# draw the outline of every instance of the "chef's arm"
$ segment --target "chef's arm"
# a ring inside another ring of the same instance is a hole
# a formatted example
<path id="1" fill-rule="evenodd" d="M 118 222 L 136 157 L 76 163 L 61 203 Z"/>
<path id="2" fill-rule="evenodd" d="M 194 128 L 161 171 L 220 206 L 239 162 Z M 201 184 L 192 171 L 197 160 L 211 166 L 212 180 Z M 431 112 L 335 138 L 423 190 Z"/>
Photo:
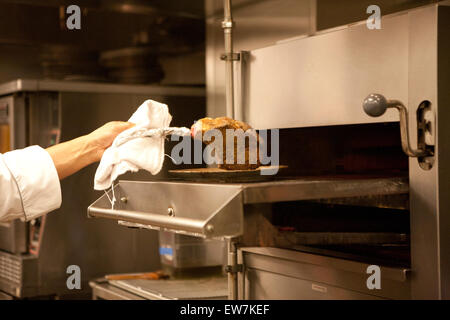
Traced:
<path id="1" fill-rule="evenodd" d="M 27 148 L 0 154 L 0 223 L 20 218 L 28 221 L 39 217 L 60 207 L 62 199 L 59 180 L 76 172 L 89 164 L 100 160 L 105 149 L 109 147 L 118 134 L 134 125 L 126 122 L 111 122 L 87 135 L 52 147 L 45 150 L 38 146 L 32 146 Z"/>
<path id="2" fill-rule="evenodd" d="M 100 160 L 105 150 L 110 146 L 117 135 L 121 132 L 133 126 L 134 124 L 126 122 L 110 122 L 89 134 L 48 148 L 45 150 L 50 154 L 58 174 L 60 180 L 73 174 L 83 168 L 91 164 Z"/>

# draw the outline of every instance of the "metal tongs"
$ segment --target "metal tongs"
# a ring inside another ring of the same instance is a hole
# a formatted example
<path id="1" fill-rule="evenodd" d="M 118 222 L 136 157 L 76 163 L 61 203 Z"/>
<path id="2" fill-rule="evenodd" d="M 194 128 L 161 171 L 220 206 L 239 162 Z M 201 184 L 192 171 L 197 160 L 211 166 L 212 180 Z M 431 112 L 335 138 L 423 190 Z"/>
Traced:
<path id="1" fill-rule="evenodd" d="M 119 135 L 114 143 L 115 146 L 119 146 L 131 140 L 138 138 L 147 138 L 152 137 L 159 138 L 163 138 L 169 135 L 185 136 L 189 136 L 191 134 L 191 130 L 186 127 L 168 127 L 164 128 L 146 129 L 143 128 L 135 130 L 132 134 L 128 135 L 122 135 L 124 136 Z"/>

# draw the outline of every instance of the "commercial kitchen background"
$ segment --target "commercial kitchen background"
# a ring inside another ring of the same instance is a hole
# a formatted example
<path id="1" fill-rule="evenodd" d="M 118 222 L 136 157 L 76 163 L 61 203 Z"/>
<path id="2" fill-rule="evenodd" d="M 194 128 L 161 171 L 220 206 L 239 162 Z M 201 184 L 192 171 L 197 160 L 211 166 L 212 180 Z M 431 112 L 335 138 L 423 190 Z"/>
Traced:
<path id="1" fill-rule="evenodd" d="M 53 138 L 64 141 L 89 132 L 105 122 L 112 120 L 125 120 L 143 100 L 150 98 L 167 103 L 173 116 L 173 126 L 190 126 L 195 120 L 205 116 L 218 117 L 226 114 L 225 97 L 225 66 L 220 57 L 224 53 L 222 21 L 223 17 L 223 2 L 218 0 L 88 0 L 70 1 L 0 0 L 0 91 L 1 99 L 13 96 L 17 105 L 24 99 L 49 106 L 48 114 L 54 112 L 51 106 L 60 105 L 59 118 L 47 128 L 61 131 L 35 143 L 51 144 Z M 88 282 L 111 273 L 154 271 L 161 268 L 158 231 L 129 229 L 105 219 L 87 219 L 86 209 L 102 195 L 91 188 L 96 164 L 62 181 L 63 206 L 46 217 L 44 239 L 39 240 L 39 230 L 32 234 L 34 226 L 4 226 L 0 233 L 0 249 L 3 254 L 0 266 L 0 293 L 6 297 L 91 297 L 92 289 Z M 256 50 L 294 41 L 303 37 L 340 30 L 368 18 L 366 10 L 370 4 L 378 4 L 383 15 L 389 15 L 400 28 L 407 28 L 404 18 L 395 19 L 395 12 L 401 16 L 410 9 L 433 6 L 440 1 L 422 0 L 337 1 L 329 0 L 233 0 L 233 8 L 235 52 Z M 419 282 L 420 292 L 414 292 L 413 297 L 438 298 L 449 297 L 447 264 L 428 272 Z M 380 136 L 380 147 L 398 148 L 383 158 L 384 168 L 404 170 L 407 159 L 399 156 L 400 142 L 398 127 L 387 124 Z M 64 266 L 77 263 L 83 272 L 82 290 L 76 293 L 66 290 Z M 67 15 L 64 8 L 75 3 L 82 9 L 81 30 L 68 30 L 65 25 Z M 124 175 L 122 180 L 167 180 L 169 170 L 183 168 L 166 161 L 162 173 L 155 177 L 145 172 Z M 258 108 L 253 108 L 246 114 L 260 128 L 279 127 L 268 118 L 258 118 Z M 302 164 L 314 164 L 311 173 L 316 175 L 323 167 L 324 159 L 312 154 L 303 156 Z M 23 258 L 28 252 L 35 235 L 44 247 L 37 248 L 41 257 L 37 260 Z M 327 131 L 305 131 L 309 136 L 345 136 L 349 132 L 331 128 Z M 391 90 L 404 96 L 389 98 L 408 100 L 405 82 Z M 402 289 L 389 298 L 411 298 L 410 284 Z M 355 132 L 371 139 L 378 128 L 367 127 Z M 340 121 L 326 121 L 314 119 L 304 127 L 336 124 Z M 250 94 L 255 101 L 264 100 L 267 92 L 253 90 Z M 20 265 L 21 279 L 11 280 L 10 274 L 15 265 Z M 383 42 L 404 51 L 403 34 L 399 33 L 398 43 Z M 282 127 L 301 127 L 301 120 L 282 126 L 288 115 L 280 121 Z M 332 297 L 357 298 L 362 296 L 334 292 Z M 250 297 L 257 298 L 283 297 L 250 292 Z M 283 70 L 275 75 L 280 87 L 284 86 Z M 285 133 L 286 139 L 295 143 L 298 133 Z M 400 67 L 404 80 L 408 81 L 408 66 Z M 390 122 L 398 118 L 397 113 L 388 113 Z M 390 64 L 385 61 L 365 61 L 365 63 Z M 391 138 L 398 139 L 393 147 L 388 144 Z M 273 77 L 270 70 L 261 77 Z M 351 50 L 358 48 L 341 42 Z M 269 115 L 268 105 L 261 108 Z M 437 252 L 430 260 L 439 260 Z M 297 173 L 304 173 L 302 168 L 296 168 Z M 297 78 L 291 74 L 287 81 Z M 273 105 L 275 111 L 283 106 Z M 420 243 L 417 250 L 425 250 Z M 400 64 L 408 61 L 393 61 Z M 258 74 L 250 85 L 257 81 Z M 319 286 L 315 292 L 324 289 Z"/>

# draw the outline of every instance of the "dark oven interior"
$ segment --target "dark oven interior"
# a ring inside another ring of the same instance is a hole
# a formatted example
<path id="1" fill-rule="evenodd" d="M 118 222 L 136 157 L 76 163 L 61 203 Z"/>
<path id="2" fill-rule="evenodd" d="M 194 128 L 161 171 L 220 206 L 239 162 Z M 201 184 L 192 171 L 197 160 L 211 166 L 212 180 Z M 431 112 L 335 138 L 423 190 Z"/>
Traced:
<path id="1" fill-rule="evenodd" d="M 378 195 L 346 198 L 334 198 L 252 205 L 245 205 L 245 228 L 243 245 L 252 246 L 273 246 L 337 257 L 382 265 L 410 267 L 410 243 L 409 196 L 406 192 L 401 194 Z M 398 177 L 408 179 L 408 159 L 401 149 L 399 123 L 390 123 L 365 124 L 285 129 L 280 130 L 280 164 L 287 165 L 274 179 L 298 179 L 316 177 L 320 179 L 349 179 L 368 178 L 372 179 Z M 353 187 L 358 188 L 358 183 Z"/>

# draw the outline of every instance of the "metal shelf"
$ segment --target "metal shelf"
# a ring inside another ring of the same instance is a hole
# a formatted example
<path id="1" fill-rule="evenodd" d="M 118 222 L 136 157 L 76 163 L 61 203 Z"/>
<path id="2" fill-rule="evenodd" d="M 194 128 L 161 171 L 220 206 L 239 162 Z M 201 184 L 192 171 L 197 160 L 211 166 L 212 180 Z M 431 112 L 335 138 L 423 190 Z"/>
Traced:
<path id="1" fill-rule="evenodd" d="M 129 227 L 145 227 L 182 233 L 201 237 L 216 238 L 241 235 L 243 231 L 242 187 L 238 185 L 202 184 L 177 183 L 169 182 L 143 182 L 121 181 L 115 187 L 114 192 L 118 201 L 113 210 L 108 198 L 105 194 L 88 208 L 88 216 L 107 218 L 117 220 Z"/>
<path id="2" fill-rule="evenodd" d="M 306 200 L 368 196 L 381 195 L 406 194 L 409 192 L 409 188 L 407 179 L 398 177 L 392 178 L 340 178 L 305 178 L 292 180 L 264 182 L 260 183 L 242 184 L 245 204 Z"/>
<path id="3" fill-rule="evenodd" d="M 99 217 L 117 220 L 120 224 L 130 227 L 146 228 L 172 231 L 201 237 L 212 238 L 234 237 L 242 235 L 243 231 L 244 211 L 244 204 L 264 203 L 332 198 L 356 197 L 380 195 L 404 194 L 409 192 L 407 178 L 362 178 L 358 179 L 332 178 L 327 179 L 309 178 L 304 179 L 238 184 L 222 184 L 175 182 L 150 182 L 120 181 L 115 187 L 115 195 L 118 200 L 113 210 L 106 194 L 102 196 L 88 208 L 88 217 Z"/>

